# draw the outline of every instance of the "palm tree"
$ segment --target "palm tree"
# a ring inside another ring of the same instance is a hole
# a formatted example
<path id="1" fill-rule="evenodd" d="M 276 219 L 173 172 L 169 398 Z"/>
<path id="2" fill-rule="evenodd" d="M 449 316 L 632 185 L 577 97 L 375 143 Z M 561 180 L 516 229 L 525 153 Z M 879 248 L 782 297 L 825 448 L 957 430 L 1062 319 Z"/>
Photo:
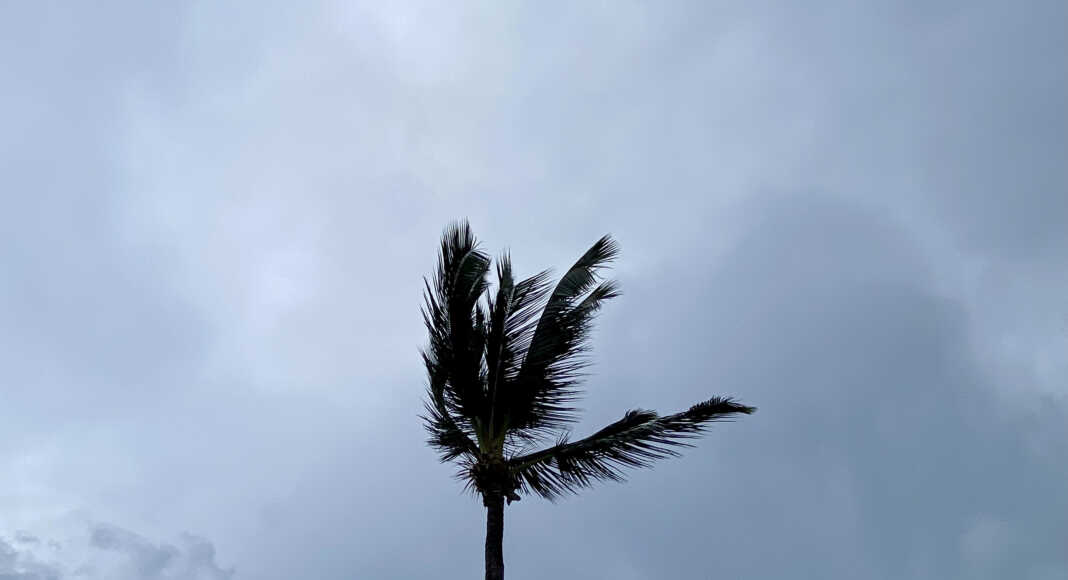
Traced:
<path id="1" fill-rule="evenodd" d="M 548 270 L 516 282 L 507 252 L 497 260 L 495 293 L 486 278 L 492 261 L 479 247 L 467 221 L 448 226 L 442 238 L 436 273 L 432 281 L 426 280 L 423 313 L 430 341 L 422 353 L 430 381 L 423 419 L 430 435 L 428 441 L 444 461 L 458 461 L 465 486 L 481 496 L 486 509 L 485 580 L 503 580 L 503 505 L 520 499 L 519 493 L 534 494 L 553 500 L 604 480 L 623 481 L 623 468 L 648 467 L 656 459 L 678 455 L 676 447 L 684 447 L 711 423 L 756 410 L 725 397 L 713 397 L 681 412 L 664 416 L 645 410 L 630 410 L 619 420 L 585 438 L 571 441 L 565 428 L 577 418 L 572 404 L 578 397 L 593 319 L 603 302 L 619 295 L 617 283 L 600 279 L 599 272 L 617 256 L 618 246 L 608 235 L 599 239 L 552 288 Z"/>

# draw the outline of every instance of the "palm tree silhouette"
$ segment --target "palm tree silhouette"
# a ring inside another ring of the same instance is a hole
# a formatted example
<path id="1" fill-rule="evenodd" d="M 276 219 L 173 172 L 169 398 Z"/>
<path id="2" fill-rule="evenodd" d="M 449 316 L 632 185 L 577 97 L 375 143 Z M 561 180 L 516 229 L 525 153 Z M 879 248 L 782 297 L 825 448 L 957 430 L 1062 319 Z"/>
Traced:
<path id="1" fill-rule="evenodd" d="M 430 341 L 422 353 L 430 381 L 424 419 L 430 443 L 444 461 L 457 461 L 461 468 L 457 476 L 482 498 L 487 511 L 485 580 L 503 580 L 503 505 L 520 499 L 519 493 L 536 494 L 551 500 L 584 489 L 601 480 L 623 481 L 622 468 L 650 466 L 656 459 L 678 455 L 677 447 L 684 447 L 711 423 L 756 410 L 725 397 L 713 397 L 682 412 L 664 416 L 645 410 L 628 410 L 621 419 L 582 439 L 571 441 L 565 428 L 577 418 L 572 403 L 580 396 L 579 383 L 588 362 L 589 338 L 594 318 L 603 302 L 619 295 L 618 285 L 597 275 L 618 255 L 618 245 L 608 236 L 602 237 L 578 260 L 552 289 L 548 270 L 516 282 L 507 252 L 497 260 L 497 287 L 492 292 L 487 277 L 491 264 L 490 256 L 481 251 L 467 221 L 450 225 L 443 234 L 435 277 L 425 281 L 423 313 Z M 532 451 L 538 444 L 549 446 Z"/>

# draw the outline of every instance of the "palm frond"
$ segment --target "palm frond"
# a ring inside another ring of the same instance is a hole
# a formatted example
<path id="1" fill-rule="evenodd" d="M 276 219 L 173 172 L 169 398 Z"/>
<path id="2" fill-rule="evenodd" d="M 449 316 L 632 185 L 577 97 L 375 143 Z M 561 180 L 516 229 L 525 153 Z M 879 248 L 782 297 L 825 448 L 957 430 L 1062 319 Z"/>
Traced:
<path id="1" fill-rule="evenodd" d="M 619 244 L 613 240 L 610 235 L 605 235 L 592 245 L 567 272 L 561 279 L 555 288 L 546 306 L 546 311 L 564 310 L 596 284 L 598 271 L 605 267 L 619 255 Z"/>
<path id="2" fill-rule="evenodd" d="M 568 442 L 565 435 L 554 447 L 510 459 L 509 465 L 524 490 L 536 493 L 551 500 L 567 493 L 576 493 L 598 481 L 620 481 L 624 479 L 623 468 L 648 467 L 657 459 L 679 455 L 677 448 L 689 446 L 688 440 L 698 436 L 711 423 L 725 420 L 734 415 L 753 413 L 755 408 L 736 403 L 730 398 L 714 397 L 683 412 L 661 417 L 650 410 L 629 410 L 624 417 L 586 438 L 573 442 Z"/>
<path id="3" fill-rule="evenodd" d="M 548 289 L 549 271 L 544 271 L 518 282 L 514 282 L 510 257 L 506 253 L 498 259 L 498 285 L 496 298 L 488 300 L 489 320 L 486 354 L 487 370 L 487 391 L 490 408 L 490 427 L 495 434 L 503 435 L 510 418 L 513 391 L 509 389 L 518 373 L 522 359 L 527 350 Z"/>
<path id="4" fill-rule="evenodd" d="M 478 456 L 478 446 L 472 439 L 471 434 L 460 426 L 449 411 L 443 397 L 435 397 L 432 387 L 430 393 L 430 400 L 424 403 L 426 414 L 421 416 L 428 434 L 428 444 L 438 452 L 442 462 L 450 461 L 462 456 L 473 458 Z"/>
<path id="5" fill-rule="evenodd" d="M 594 316 L 604 301 L 619 295 L 618 287 L 613 281 L 599 282 L 598 272 L 609 264 L 618 254 L 618 245 L 608 236 L 604 236 L 593 245 L 563 276 L 551 294 L 531 335 L 524 359 L 510 388 L 512 400 L 509 410 L 510 425 L 515 429 L 536 434 L 560 428 L 575 419 L 572 403 L 579 396 L 578 383 L 588 362 L 584 355 L 589 348 L 588 341 Z"/>
<path id="6" fill-rule="evenodd" d="M 431 402 L 427 427 L 438 425 L 437 419 L 447 417 L 462 431 L 470 431 L 487 409 L 484 385 L 485 369 L 486 314 L 477 302 L 488 286 L 486 278 L 490 263 L 490 257 L 480 250 L 468 223 L 464 221 L 450 225 L 443 234 L 433 285 L 425 279 L 423 318 L 429 334 L 429 344 L 422 354 L 429 378 Z"/>

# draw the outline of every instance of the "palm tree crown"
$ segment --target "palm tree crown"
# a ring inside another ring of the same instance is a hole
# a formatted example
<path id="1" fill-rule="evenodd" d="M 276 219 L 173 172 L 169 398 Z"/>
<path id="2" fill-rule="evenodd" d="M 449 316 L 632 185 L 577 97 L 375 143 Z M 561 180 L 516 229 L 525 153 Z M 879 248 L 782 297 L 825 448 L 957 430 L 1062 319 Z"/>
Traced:
<path id="1" fill-rule="evenodd" d="M 518 281 L 514 278 L 508 253 L 497 259 L 495 289 L 487 281 L 492 259 L 480 249 L 468 223 L 452 224 L 443 235 L 435 276 L 425 281 L 424 317 L 430 341 L 422 353 L 430 381 L 424 419 L 430 443 L 444 461 L 457 461 L 461 467 L 459 477 L 491 507 L 502 498 L 518 501 L 519 493 L 536 494 L 551 500 L 604 480 L 621 481 L 624 468 L 649 466 L 654 460 L 674 455 L 713 422 L 756 410 L 725 397 L 713 397 L 682 412 L 663 416 L 647 410 L 630 410 L 620 419 L 584 439 L 571 441 L 566 428 L 577 419 L 573 404 L 580 395 L 579 384 L 588 361 L 589 339 L 594 317 L 604 302 L 619 295 L 617 283 L 603 280 L 599 274 L 618 254 L 618 245 L 608 236 L 602 237 L 552 286 L 548 270 Z"/>

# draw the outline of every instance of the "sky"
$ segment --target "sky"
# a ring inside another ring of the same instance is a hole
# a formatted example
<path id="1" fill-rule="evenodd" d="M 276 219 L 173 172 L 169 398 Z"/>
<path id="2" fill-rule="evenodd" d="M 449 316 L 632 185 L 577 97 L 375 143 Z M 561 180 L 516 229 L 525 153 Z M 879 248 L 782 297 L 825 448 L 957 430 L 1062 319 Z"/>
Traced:
<path id="1" fill-rule="evenodd" d="M 1068 579 L 1068 32 L 1068 5 L 1063 2 L 618 2 L 576 3 L 0 2 L 0 580 L 220 580 L 474 578 L 482 574 L 484 510 L 423 442 L 420 292 L 445 224 L 465 216 L 491 254 L 508 249 L 520 274 L 565 268 L 605 232 L 619 240 L 623 252 L 613 272 L 625 292 L 600 315 L 579 436 L 637 407 L 673 412 L 712 395 L 732 395 L 760 411 L 714 428 L 685 455 L 553 504 L 530 496 L 505 514 L 505 563 L 509 578 Z"/>

